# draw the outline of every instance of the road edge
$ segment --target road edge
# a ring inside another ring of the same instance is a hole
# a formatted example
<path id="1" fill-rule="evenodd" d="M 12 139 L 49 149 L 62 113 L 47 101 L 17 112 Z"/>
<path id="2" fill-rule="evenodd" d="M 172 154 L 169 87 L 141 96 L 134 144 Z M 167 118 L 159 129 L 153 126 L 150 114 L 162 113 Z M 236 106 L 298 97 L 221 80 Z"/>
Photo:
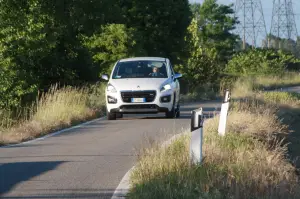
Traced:
<path id="1" fill-rule="evenodd" d="M 123 199 L 127 198 L 127 194 L 129 193 L 130 185 L 130 176 L 133 171 L 134 170 L 136 166 L 133 166 L 124 176 L 115 190 L 113 196 L 112 195 L 111 199 Z M 182 132 L 173 136 L 169 139 L 166 141 L 162 143 L 162 147 L 166 147 L 170 145 L 173 141 L 177 139 L 181 136 L 190 132 L 186 131 L 186 132 Z"/>
<path id="2" fill-rule="evenodd" d="M 7 148 L 19 146 L 28 144 L 42 140 L 55 136 L 68 131 L 75 129 L 80 128 L 84 126 L 88 125 L 94 122 L 100 121 L 106 119 L 106 116 L 98 118 L 97 118 L 80 124 L 66 128 L 60 130 L 46 135 L 41 137 L 37 138 L 27 141 L 15 144 L 12 144 L 0 146 L 0 148 Z"/>

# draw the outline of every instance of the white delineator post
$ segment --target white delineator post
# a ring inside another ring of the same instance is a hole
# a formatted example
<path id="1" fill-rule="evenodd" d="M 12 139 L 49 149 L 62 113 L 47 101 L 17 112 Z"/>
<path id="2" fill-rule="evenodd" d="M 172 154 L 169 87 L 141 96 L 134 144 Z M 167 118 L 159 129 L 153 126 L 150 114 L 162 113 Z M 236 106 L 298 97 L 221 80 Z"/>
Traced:
<path id="1" fill-rule="evenodd" d="M 222 104 L 220 116 L 219 122 L 218 133 L 220 136 L 224 136 L 226 132 L 226 127 L 228 112 L 229 108 L 230 94 L 229 90 L 227 88 L 225 95 L 224 100 Z"/>
<path id="2" fill-rule="evenodd" d="M 191 124 L 191 133 L 190 152 L 190 158 L 191 162 L 195 164 L 199 164 L 202 163 L 203 157 L 202 147 L 203 143 L 203 109 L 202 108 L 192 111 Z"/>

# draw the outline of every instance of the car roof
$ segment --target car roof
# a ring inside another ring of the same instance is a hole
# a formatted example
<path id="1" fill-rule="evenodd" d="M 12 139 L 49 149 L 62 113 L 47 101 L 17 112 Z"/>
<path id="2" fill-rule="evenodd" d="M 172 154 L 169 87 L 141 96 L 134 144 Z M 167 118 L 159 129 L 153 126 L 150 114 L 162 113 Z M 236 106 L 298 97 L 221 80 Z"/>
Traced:
<path id="1" fill-rule="evenodd" d="M 131 58 L 122 59 L 118 62 L 136 61 L 142 61 L 146 60 L 149 61 L 147 60 L 154 61 L 166 61 L 166 58 L 158 57 L 135 57 Z"/>

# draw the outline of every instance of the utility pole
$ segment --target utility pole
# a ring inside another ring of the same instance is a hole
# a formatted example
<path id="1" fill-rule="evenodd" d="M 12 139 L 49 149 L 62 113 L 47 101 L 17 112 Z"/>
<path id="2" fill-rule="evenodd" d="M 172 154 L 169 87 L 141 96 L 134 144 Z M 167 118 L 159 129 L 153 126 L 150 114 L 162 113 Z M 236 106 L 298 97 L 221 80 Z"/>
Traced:
<path id="1" fill-rule="evenodd" d="M 281 41 L 283 39 L 287 39 L 289 47 L 293 48 L 289 50 L 294 50 L 296 47 L 297 36 L 298 36 L 295 18 L 295 15 L 293 9 L 293 5 L 292 0 L 273 0 L 273 5 L 272 20 L 270 33 L 271 35 L 276 37 L 276 41 L 275 48 L 281 49 L 283 44 Z M 292 46 L 289 45 L 291 44 Z"/>
<path id="2" fill-rule="evenodd" d="M 242 38 L 243 42 L 243 49 L 246 49 L 246 44 L 252 44 L 253 49 L 254 48 L 258 46 L 258 40 L 262 40 L 261 41 L 267 37 L 267 32 L 266 27 L 263 10 L 262 7 L 261 0 L 236 0 L 235 9 L 235 15 L 240 23 L 237 25 L 236 32 Z"/>

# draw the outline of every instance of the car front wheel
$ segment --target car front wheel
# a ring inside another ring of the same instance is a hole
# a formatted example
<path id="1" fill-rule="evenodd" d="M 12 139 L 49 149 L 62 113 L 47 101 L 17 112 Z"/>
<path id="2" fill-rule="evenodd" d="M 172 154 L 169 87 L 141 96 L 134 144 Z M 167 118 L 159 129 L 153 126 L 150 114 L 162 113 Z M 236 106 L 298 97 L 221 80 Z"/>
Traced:
<path id="1" fill-rule="evenodd" d="M 174 118 L 176 115 L 176 111 L 175 104 L 176 100 L 174 96 L 173 105 L 171 111 L 166 112 L 166 117 L 169 118 Z"/>
<path id="2" fill-rule="evenodd" d="M 107 119 L 110 120 L 116 120 L 117 116 L 116 117 L 116 113 L 112 113 L 107 110 Z"/>

